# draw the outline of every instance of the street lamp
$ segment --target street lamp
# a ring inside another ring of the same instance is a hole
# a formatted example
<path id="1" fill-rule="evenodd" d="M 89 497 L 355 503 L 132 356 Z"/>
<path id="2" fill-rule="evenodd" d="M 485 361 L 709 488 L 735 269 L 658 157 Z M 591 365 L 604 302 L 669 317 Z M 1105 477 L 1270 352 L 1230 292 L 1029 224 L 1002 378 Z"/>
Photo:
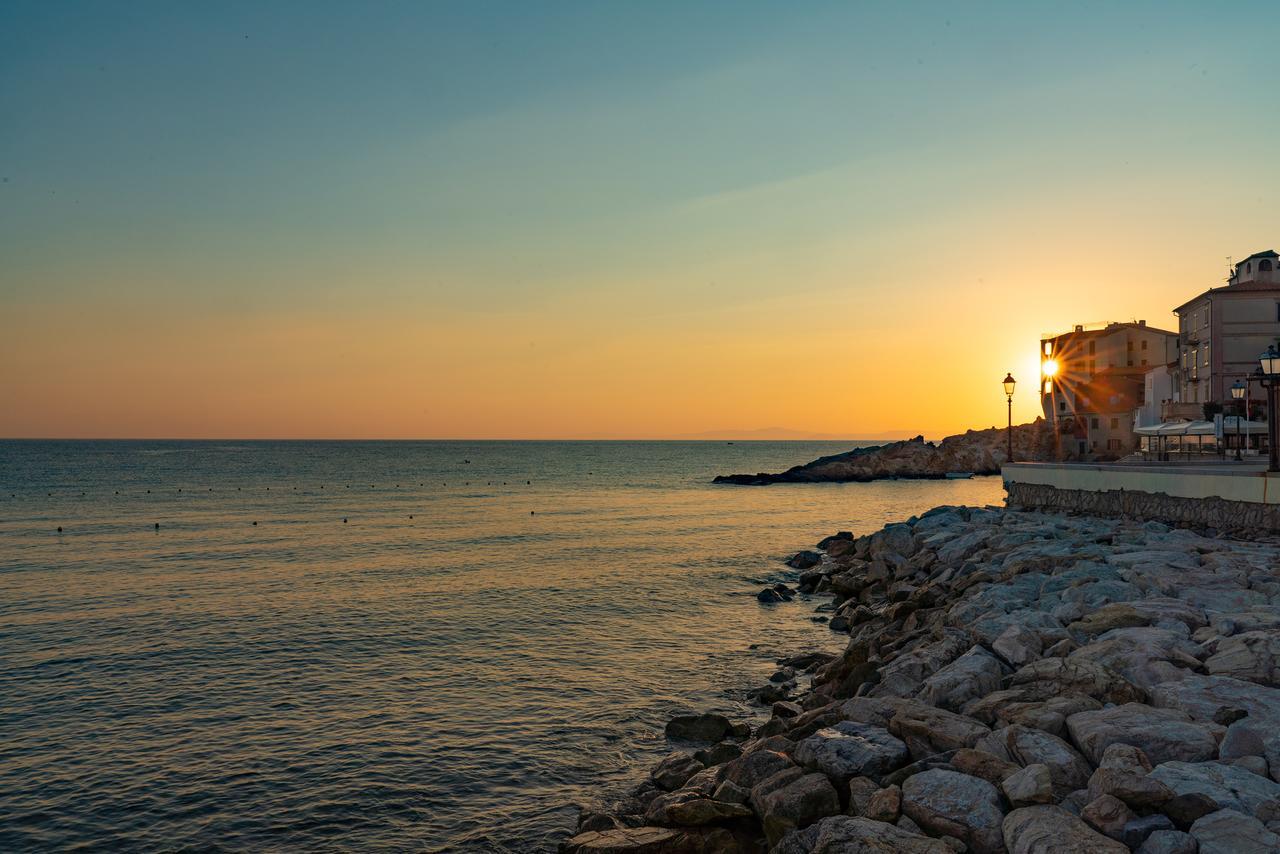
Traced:
<path id="1" fill-rule="evenodd" d="M 1280 381 L 1280 354 L 1272 344 L 1258 359 L 1262 375 L 1261 382 L 1267 392 L 1268 412 L 1269 472 L 1280 472 L 1280 450 L 1277 446 L 1277 412 L 1276 389 Z"/>
<path id="2" fill-rule="evenodd" d="M 1011 416 L 1012 398 L 1014 393 L 1016 381 L 1009 372 L 1002 382 L 1004 391 L 1007 397 L 1008 418 L 1007 431 L 1007 462 L 1013 463 L 1012 414 Z"/>
<path id="3" fill-rule="evenodd" d="M 1241 405 L 1238 402 L 1236 414 L 1236 430 L 1237 444 L 1235 456 L 1236 461 L 1242 460 L 1241 451 L 1241 416 L 1240 409 Z M 1244 398 L 1248 387 L 1241 381 L 1237 380 L 1230 388 L 1232 398 L 1241 402 Z"/>

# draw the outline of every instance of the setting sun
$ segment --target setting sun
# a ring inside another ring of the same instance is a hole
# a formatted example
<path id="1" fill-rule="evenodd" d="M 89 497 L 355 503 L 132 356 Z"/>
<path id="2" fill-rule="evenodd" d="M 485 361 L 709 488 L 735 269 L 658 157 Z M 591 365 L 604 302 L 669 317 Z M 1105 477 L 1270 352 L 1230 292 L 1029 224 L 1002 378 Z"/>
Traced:
<path id="1" fill-rule="evenodd" d="M 1055 376 L 1058 372 L 1059 367 L 1057 361 L 1052 359 L 1046 359 L 1041 364 L 1041 371 L 1044 377 L 1051 378 Z"/>

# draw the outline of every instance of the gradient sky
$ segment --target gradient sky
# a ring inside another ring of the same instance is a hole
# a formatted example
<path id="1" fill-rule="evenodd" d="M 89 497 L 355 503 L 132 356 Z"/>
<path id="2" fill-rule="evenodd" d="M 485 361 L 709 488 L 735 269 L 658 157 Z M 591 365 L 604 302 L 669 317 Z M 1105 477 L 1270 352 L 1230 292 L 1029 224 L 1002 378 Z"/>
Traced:
<path id="1" fill-rule="evenodd" d="M 1273 3 L 756 4 L 752 3 L 78 3 L 0 3 L 0 436 L 151 437 L 651 437 L 776 426 L 863 438 L 918 431 L 933 436 L 1005 421 L 1000 380 L 1009 369 L 1021 380 L 1014 416 L 1037 414 L 1034 377 L 1038 336 L 1080 322 L 1141 318 L 1168 329 L 1172 307 L 1224 279 L 1228 257 L 1280 246 L 1280 65 L 1276 65 L 1280 7 Z"/>

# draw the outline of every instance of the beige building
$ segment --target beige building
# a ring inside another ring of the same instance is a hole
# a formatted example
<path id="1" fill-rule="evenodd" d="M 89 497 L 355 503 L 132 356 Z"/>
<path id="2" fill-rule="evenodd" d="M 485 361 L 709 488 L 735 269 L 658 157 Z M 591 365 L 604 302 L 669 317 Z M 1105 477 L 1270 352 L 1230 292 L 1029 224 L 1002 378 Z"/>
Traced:
<path id="1" fill-rule="evenodd" d="M 1280 338 L 1280 259 L 1274 250 L 1254 254 L 1235 265 L 1225 286 L 1210 289 L 1175 309 L 1179 322 L 1179 351 L 1174 373 L 1174 390 L 1183 404 L 1224 403 L 1231 399 L 1230 388 L 1232 384 L 1252 374 L 1258 366 L 1258 355 Z M 1265 394 L 1257 382 L 1251 382 L 1250 397 L 1254 400 L 1263 399 Z"/>
<path id="2" fill-rule="evenodd" d="M 1177 357 L 1178 336 L 1172 332 L 1148 326 L 1145 321 L 1077 326 L 1067 332 L 1041 337 L 1042 407 L 1046 419 L 1055 425 L 1062 456 L 1069 458 L 1122 457 L 1137 448 L 1134 417 L 1145 403 L 1146 373 L 1156 368 L 1164 368 Z"/>

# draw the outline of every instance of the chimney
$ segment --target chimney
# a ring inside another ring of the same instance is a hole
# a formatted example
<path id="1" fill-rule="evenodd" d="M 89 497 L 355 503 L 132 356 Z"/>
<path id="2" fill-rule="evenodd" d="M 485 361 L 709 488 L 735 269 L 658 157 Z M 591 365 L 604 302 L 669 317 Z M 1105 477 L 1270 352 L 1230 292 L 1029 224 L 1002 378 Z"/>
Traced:
<path id="1" fill-rule="evenodd" d="M 1146 323 L 1145 319 L 1140 319 L 1137 324 L 1141 327 L 1145 327 Z"/>

